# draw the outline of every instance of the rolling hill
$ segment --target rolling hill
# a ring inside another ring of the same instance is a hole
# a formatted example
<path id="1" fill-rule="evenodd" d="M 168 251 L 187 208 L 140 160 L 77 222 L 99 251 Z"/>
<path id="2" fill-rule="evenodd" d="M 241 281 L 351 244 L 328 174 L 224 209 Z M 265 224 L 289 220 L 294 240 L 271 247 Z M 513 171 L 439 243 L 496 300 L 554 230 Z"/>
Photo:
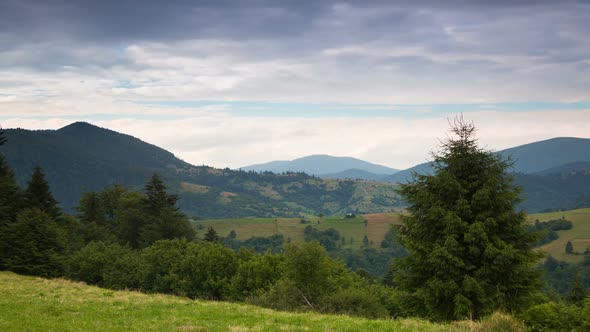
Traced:
<path id="1" fill-rule="evenodd" d="M 563 137 L 559 137 L 527 144 L 499 151 L 497 153 L 510 158 L 515 162 L 512 171 L 516 173 L 529 174 L 540 173 L 545 170 L 561 167 L 568 164 L 575 164 L 581 162 L 590 162 L 590 139 L 583 138 Z M 412 171 L 422 174 L 427 173 L 431 171 L 430 163 L 426 162 L 398 172 L 384 179 L 389 182 L 404 182 L 411 177 Z"/>
<path id="2" fill-rule="evenodd" d="M 338 157 L 327 155 L 312 155 L 289 161 L 273 161 L 266 163 L 242 167 L 241 170 L 250 171 L 263 172 L 267 171 L 275 173 L 292 172 L 302 172 L 324 178 L 333 178 L 337 177 L 344 178 L 357 178 L 369 180 L 379 180 L 380 176 L 395 174 L 399 170 L 371 163 L 358 159 L 350 157 Z"/>
<path id="3" fill-rule="evenodd" d="M 179 206 L 187 214 L 206 218 L 257 217 L 296 217 L 303 215 L 358 213 L 385 212 L 403 204 L 395 192 L 396 185 L 370 182 L 333 179 L 325 180 L 302 173 L 275 174 L 250 172 L 191 165 L 177 158 L 170 152 L 130 136 L 78 121 L 61 129 L 36 131 L 17 129 L 4 130 L 9 141 L 0 149 L 15 172 L 18 183 L 22 186 L 26 185 L 35 164 L 39 164 L 42 168 L 54 194 L 65 210 L 71 211 L 85 191 L 97 191 L 116 183 L 139 191 L 154 172 L 160 173 L 172 191 L 180 195 Z"/>
<path id="4" fill-rule="evenodd" d="M 514 162 L 512 170 L 515 174 L 515 183 L 523 188 L 522 196 L 524 200 L 519 207 L 528 212 L 541 212 L 562 209 L 571 209 L 590 206 L 590 139 L 561 137 L 532 143 L 500 151 L 498 153 L 506 157 L 510 157 Z M 423 163 L 383 178 L 381 181 L 401 183 L 407 182 L 411 177 L 412 171 L 421 174 L 427 174 L 432 171 L 430 163 Z"/>

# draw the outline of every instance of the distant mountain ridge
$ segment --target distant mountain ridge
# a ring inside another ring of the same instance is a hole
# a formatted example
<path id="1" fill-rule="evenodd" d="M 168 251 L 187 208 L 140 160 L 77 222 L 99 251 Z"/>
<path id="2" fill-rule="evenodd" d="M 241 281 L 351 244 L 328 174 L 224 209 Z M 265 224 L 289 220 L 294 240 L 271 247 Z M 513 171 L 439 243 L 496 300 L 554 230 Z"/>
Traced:
<path id="1" fill-rule="evenodd" d="M 268 217 L 298 217 L 306 215 L 381 212 L 391 211 L 402 204 L 393 184 L 375 186 L 364 181 L 324 180 L 301 173 L 279 175 L 221 169 L 204 166 L 194 166 L 179 159 L 170 152 L 131 136 L 82 122 L 77 122 L 57 130 L 44 130 L 4 129 L 8 141 L 0 150 L 14 171 L 20 187 L 25 186 L 36 163 L 41 166 L 55 196 L 62 207 L 71 213 L 84 192 L 101 190 L 106 187 L 117 184 L 136 190 L 142 190 L 149 177 L 155 172 L 159 172 L 171 190 L 180 195 L 179 207 L 189 215 L 207 218 Z"/>
<path id="2" fill-rule="evenodd" d="M 585 138 L 563 137 L 560 137 L 526 144 L 496 152 L 506 157 L 510 157 L 514 163 L 512 171 L 516 173 L 531 174 L 573 163 L 590 161 L 590 139 Z M 384 181 L 391 182 L 405 182 L 410 179 L 413 171 L 422 174 L 431 172 L 430 162 L 426 162 L 401 171 L 388 177 L 384 178 Z"/>
<path id="3" fill-rule="evenodd" d="M 342 173 L 341 177 L 347 177 L 346 173 L 354 177 L 354 173 L 362 179 L 375 179 L 382 175 L 392 175 L 399 170 L 351 157 L 339 157 L 327 155 L 311 155 L 305 157 L 299 158 L 289 161 L 273 161 L 265 163 L 241 167 L 241 170 L 261 172 L 267 171 L 275 173 L 292 172 L 302 172 L 324 178 L 334 178 L 335 174 Z"/>

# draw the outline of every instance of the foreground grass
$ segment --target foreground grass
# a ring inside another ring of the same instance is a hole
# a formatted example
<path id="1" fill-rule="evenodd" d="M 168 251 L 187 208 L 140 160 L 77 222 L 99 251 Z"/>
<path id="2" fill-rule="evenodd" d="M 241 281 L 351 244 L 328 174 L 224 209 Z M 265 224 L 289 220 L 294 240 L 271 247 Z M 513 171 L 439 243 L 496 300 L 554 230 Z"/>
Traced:
<path id="1" fill-rule="evenodd" d="M 476 325 L 463 324 L 447 325 L 432 323 L 416 319 L 372 320 L 344 316 L 279 312 L 248 305 L 200 300 L 195 301 L 180 297 L 161 295 L 148 295 L 136 292 L 124 291 L 113 291 L 61 279 L 49 280 L 39 278 L 22 276 L 8 272 L 0 272 L 0 331 L 468 331 Z"/>

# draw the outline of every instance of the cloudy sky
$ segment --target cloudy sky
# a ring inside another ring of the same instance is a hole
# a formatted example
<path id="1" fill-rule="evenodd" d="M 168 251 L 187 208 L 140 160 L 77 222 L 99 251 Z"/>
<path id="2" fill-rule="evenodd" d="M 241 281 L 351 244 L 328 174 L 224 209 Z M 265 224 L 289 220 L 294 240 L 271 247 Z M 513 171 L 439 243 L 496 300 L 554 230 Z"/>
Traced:
<path id="1" fill-rule="evenodd" d="M 223 167 L 236 167 L 278 159 L 286 160 L 317 153 L 356 157 L 397 168 L 404 168 L 425 161 L 448 127 L 447 119 L 461 113 L 480 128 L 481 143 L 493 150 L 558 136 L 590 137 L 590 1 L 202 1 L 58 1 L 0 0 L 0 125 L 5 128 L 56 129 L 75 121 L 85 121 L 132 135 L 165 148 L 188 162 Z"/>

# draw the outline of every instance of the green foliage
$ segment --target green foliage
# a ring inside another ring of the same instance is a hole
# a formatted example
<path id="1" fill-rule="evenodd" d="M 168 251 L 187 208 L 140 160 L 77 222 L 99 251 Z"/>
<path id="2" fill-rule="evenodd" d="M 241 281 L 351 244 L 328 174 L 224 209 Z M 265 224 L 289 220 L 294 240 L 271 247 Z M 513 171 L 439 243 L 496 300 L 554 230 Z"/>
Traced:
<path id="1" fill-rule="evenodd" d="M 586 331 L 590 330 L 590 300 L 586 300 L 582 306 L 569 305 L 559 302 L 551 302 L 535 305 L 529 308 L 519 316 L 524 320 L 527 327 L 533 332 L 550 331 Z"/>
<path id="2" fill-rule="evenodd" d="M 534 225 L 527 226 L 527 230 L 536 234 L 537 238 L 535 242 L 532 244 L 534 248 L 551 242 L 559 238 L 557 231 L 566 230 L 570 230 L 573 226 L 573 222 L 563 219 L 557 219 L 544 222 L 541 222 L 538 220 L 535 221 Z"/>
<path id="3" fill-rule="evenodd" d="M 167 193 L 167 189 L 159 175 L 160 174 L 154 173 L 148 182 L 145 186 L 146 197 L 144 201 L 148 208 L 151 213 L 155 215 L 159 214 L 162 210 L 169 209 L 176 209 L 176 203 L 178 200 L 178 195 L 173 195 Z"/>
<path id="4" fill-rule="evenodd" d="M 138 253 L 128 248 L 115 243 L 92 242 L 71 256 L 68 263 L 67 276 L 72 279 L 103 287 L 115 289 L 139 289 L 138 271 L 139 267 Z"/>
<path id="5" fill-rule="evenodd" d="M 14 174 L 8 165 L 3 155 L 0 153 L 0 227 L 6 225 L 15 221 L 17 212 L 20 207 L 21 197 L 20 192 L 15 180 Z M 0 140 L 4 137 L 0 136 Z"/>
<path id="6" fill-rule="evenodd" d="M 32 176 L 24 193 L 24 204 L 26 208 L 37 208 L 47 213 L 54 218 L 58 218 L 62 215 L 57 202 L 54 198 L 40 166 L 38 164 L 34 169 Z"/>
<path id="7" fill-rule="evenodd" d="M 409 252 L 408 256 L 399 260 L 395 268 L 395 280 L 407 294 L 406 303 L 410 311 L 437 320 L 448 320 L 469 317 L 478 318 L 500 309 L 511 311 L 522 308 L 528 304 L 528 299 L 537 287 L 537 273 L 531 268 L 539 256 L 530 250 L 531 237 L 525 230 L 525 214 L 514 212 L 514 207 L 519 201 L 519 190 L 512 183 L 508 170 L 510 163 L 501 157 L 478 147 L 474 137 L 475 127 L 458 119 L 451 130 L 458 138 L 450 138 L 442 145 L 442 151 L 434 155 L 434 175 L 416 175 L 411 183 L 402 186 L 401 192 L 409 204 L 409 214 L 403 217 L 404 223 L 400 230 L 400 242 Z"/>
<path id="8" fill-rule="evenodd" d="M 571 242 L 572 241 L 568 241 L 566 244 L 565 249 L 566 254 L 573 254 L 573 246 Z"/>
<path id="9" fill-rule="evenodd" d="M 328 251 L 332 251 L 337 249 L 337 245 L 340 238 L 340 233 L 336 229 L 332 228 L 325 230 L 319 230 L 309 225 L 304 230 L 304 240 L 307 242 L 317 241 Z"/>
<path id="10" fill-rule="evenodd" d="M 219 237 L 217 233 L 213 227 L 209 227 L 207 232 L 204 237 L 204 241 L 211 242 L 215 242 L 219 241 Z"/>
<path id="11" fill-rule="evenodd" d="M 262 255 L 255 255 L 251 254 L 244 258 L 240 259 L 238 267 L 235 274 L 232 278 L 231 283 L 232 290 L 231 297 L 235 299 L 240 300 L 266 292 L 280 279 L 284 258 L 282 255 L 278 255 L 268 252 Z"/>
<path id="12" fill-rule="evenodd" d="M 62 231 L 52 216 L 38 208 L 22 210 L 18 215 L 16 222 L 0 228 L 0 254 L 3 269 L 7 269 L 22 274 L 50 277 L 55 277 L 63 274 L 64 266 L 64 254 L 66 246 L 66 240 Z"/>
<path id="13" fill-rule="evenodd" d="M 320 306 L 323 308 L 322 312 L 335 313 L 372 318 L 385 318 L 389 316 L 389 312 L 384 304 L 375 299 L 377 294 L 366 290 L 372 290 L 372 288 L 366 287 L 361 288 L 347 288 L 325 296 L 321 300 Z"/>

